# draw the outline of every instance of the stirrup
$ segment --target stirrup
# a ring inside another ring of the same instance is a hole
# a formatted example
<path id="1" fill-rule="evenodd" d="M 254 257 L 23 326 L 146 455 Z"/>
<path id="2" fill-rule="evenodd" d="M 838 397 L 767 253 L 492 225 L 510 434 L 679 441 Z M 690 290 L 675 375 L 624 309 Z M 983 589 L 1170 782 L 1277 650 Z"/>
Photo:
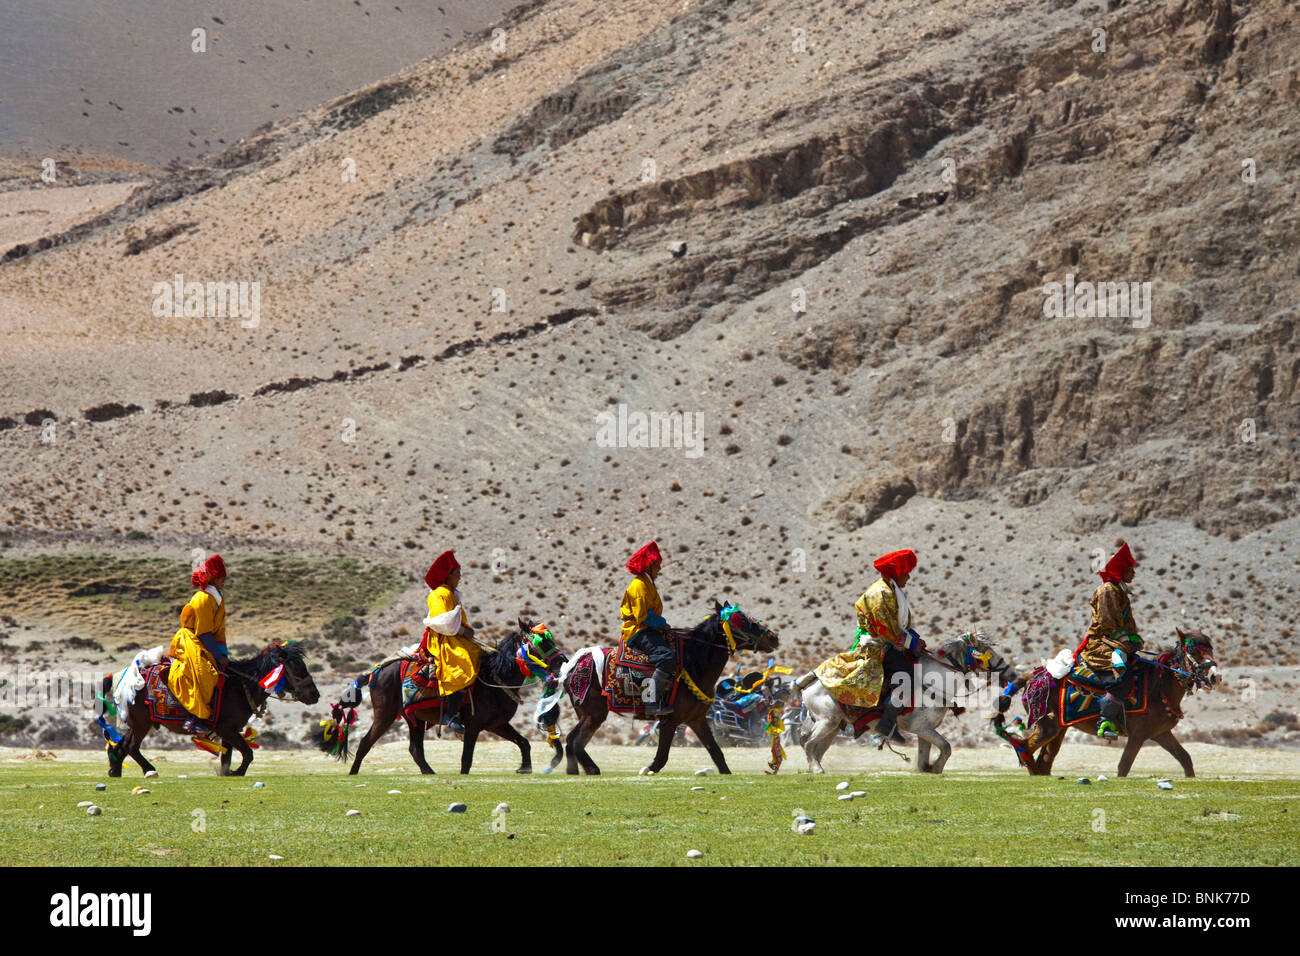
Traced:
<path id="1" fill-rule="evenodd" d="M 1109 740 L 1119 739 L 1117 729 L 1112 722 L 1107 720 L 1099 722 L 1097 736 Z"/>

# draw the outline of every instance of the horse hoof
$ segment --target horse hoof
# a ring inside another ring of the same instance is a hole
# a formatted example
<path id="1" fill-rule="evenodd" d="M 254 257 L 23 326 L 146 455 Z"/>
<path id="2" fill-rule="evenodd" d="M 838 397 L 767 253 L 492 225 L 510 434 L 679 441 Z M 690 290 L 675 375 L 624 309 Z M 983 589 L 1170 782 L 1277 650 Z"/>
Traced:
<path id="1" fill-rule="evenodd" d="M 522 767 L 516 770 L 516 774 L 532 774 L 533 772 L 532 767 Z"/>
<path id="2" fill-rule="evenodd" d="M 657 772 L 653 770 L 648 766 L 640 768 L 639 775 L 648 776 L 653 775 Z"/>

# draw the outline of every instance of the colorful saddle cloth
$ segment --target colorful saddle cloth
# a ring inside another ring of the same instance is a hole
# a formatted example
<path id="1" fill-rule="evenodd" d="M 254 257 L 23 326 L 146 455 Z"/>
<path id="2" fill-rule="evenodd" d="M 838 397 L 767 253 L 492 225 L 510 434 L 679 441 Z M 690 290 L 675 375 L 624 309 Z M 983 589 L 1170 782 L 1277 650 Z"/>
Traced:
<path id="1" fill-rule="evenodd" d="M 1080 661 L 1074 667 L 1059 684 L 1057 700 L 1062 727 L 1067 727 L 1097 718 L 1100 713 L 1100 702 L 1105 693 L 1096 674 Z M 1148 682 L 1149 668 L 1143 668 L 1135 676 L 1130 694 L 1124 702 L 1124 714 L 1144 714 L 1149 706 Z"/>
<path id="2" fill-rule="evenodd" d="M 846 716 L 854 728 L 855 736 L 859 736 L 866 731 L 868 727 L 878 719 L 883 712 L 880 706 L 870 708 L 847 705 L 842 705 Z M 906 706 L 900 710 L 900 716 L 909 713 L 914 710 L 914 706 Z"/>
<path id="3" fill-rule="evenodd" d="M 655 669 L 654 665 L 644 653 L 628 647 L 621 641 L 615 652 L 607 658 L 602 689 L 609 710 L 615 714 L 645 715 L 646 705 L 642 696 Z M 670 640 L 674 641 L 679 665 L 677 677 L 681 677 L 681 635 L 669 630 Z M 680 680 L 674 680 L 669 691 L 669 706 L 675 702 Z"/>
<path id="4" fill-rule="evenodd" d="M 423 657 L 403 658 L 400 667 L 403 712 L 406 717 L 425 716 L 428 712 L 442 708 L 442 700 L 434 663 Z"/>
<path id="5" fill-rule="evenodd" d="M 878 709 L 884 679 L 883 658 L 885 647 L 880 642 L 863 640 L 854 650 L 836 655 L 814 669 L 820 682 L 841 706 L 859 709 Z"/>
<path id="6" fill-rule="evenodd" d="M 158 723 L 181 723 L 190 719 L 192 715 L 182 706 L 171 693 L 168 686 L 168 676 L 170 668 L 170 662 L 150 666 L 146 670 L 144 676 L 145 683 L 140 692 L 149 708 L 152 720 Z"/>

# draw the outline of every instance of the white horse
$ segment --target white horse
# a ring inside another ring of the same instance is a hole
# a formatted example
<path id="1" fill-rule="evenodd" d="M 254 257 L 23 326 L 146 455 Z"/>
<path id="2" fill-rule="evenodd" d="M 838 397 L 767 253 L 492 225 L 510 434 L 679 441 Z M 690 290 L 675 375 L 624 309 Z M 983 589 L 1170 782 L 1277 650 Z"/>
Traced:
<path id="1" fill-rule="evenodd" d="M 916 734 L 918 746 L 917 771 L 940 774 L 951 753 L 951 745 L 936 729 L 956 703 L 959 693 L 967 690 L 967 676 L 978 674 L 999 675 L 999 687 L 1015 678 L 1014 670 L 981 635 L 966 633 L 942 645 L 935 657 L 922 657 L 915 671 L 919 704 L 911 711 L 898 717 L 897 728 Z M 806 755 L 810 773 L 825 773 L 820 761 L 848 719 L 840 705 L 819 680 L 814 679 L 804 691 L 803 700 L 808 715 L 800 730 L 800 743 Z M 931 746 L 939 748 L 939 759 L 930 764 Z M 873 731 L 879 721 L 878 717 L 867 726 Z M 887 686 L 881 693 L 890 692 Z"/>

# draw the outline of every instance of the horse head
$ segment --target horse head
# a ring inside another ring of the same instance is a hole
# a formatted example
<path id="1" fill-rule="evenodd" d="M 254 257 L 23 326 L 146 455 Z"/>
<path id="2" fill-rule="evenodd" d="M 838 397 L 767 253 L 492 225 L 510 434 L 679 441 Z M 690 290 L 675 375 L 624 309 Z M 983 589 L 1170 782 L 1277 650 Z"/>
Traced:
<path id="1" fill-rule="evenodd" d="M 1186 662 L 1193 687 L 1212 687 L 1218 683 L 1221 678 L 1213 653 L 1211 640 L 1200 631 L 1184 632 L 1176 628 L 1181 653 Z"/>
<path id="2" fill-rule="evenodd" d="M 1005 660 L 995 646 L 978 631 L 967 631 L 955 638 L 942 644 L 936 653 L 937 657 L 951 664 L 966 673 L 975 672 L 985 672 L 997 676 L 999 683 L 1004 686 L 1016 678 L 1014 667 Z"/>
<path id="3" fill-rule="evenodd" d="M 551 676 L 556 676 L 567 660 L 545 623 L 532 621 L 522 615 L 517 618 L 518 632 L 513 636 L 514 648 L 512 654 L 523 662 L 530 672 L 543 672 Z"/>
<path id="4" fill-rule="evenodd" d="M 299 702 L 310 705 L 319 702 L 320 694 L 306 665 L 302 645 L 296 641 L 273 642 L 264 649 L 263 657 L 269 659 L 268 673 L 283 664 L 282 677 L 291 696 Z"/>
<path id="5" fill-rule="evenodd" d="M 779 638 L 775 631 L 765 625 L 761 621 L 746 614 L 733 604 L 722 605 L 714 599 L 714 614 L 735 645 L 735 650 L 751 650 L 762 653 L 775 651 L 779 644 Z"/>

